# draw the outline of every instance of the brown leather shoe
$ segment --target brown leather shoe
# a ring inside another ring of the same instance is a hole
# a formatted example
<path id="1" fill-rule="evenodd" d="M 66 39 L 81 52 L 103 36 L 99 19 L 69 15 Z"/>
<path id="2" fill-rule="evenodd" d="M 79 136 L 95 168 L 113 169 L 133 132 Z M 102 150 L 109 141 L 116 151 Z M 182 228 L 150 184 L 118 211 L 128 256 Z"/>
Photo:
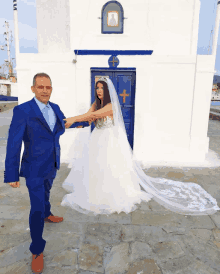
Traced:
<path id="1" fill-rule="evenodd" d="M 42 273 L 44 266 L 44 264 L 43 253 L 42 253 L 38 255 L 34 254 L 32 254 L 32 263 L 31 265 L 33 273 L 37 274 L 38 273 Z"/>
<path id="2" fill-rule="evenodd" d="M 45 218 L 44 221 L 47 223 L 58 223 L 63 221 L 63 217 L 54 216 L 52 213 L 51 215 Z"/>

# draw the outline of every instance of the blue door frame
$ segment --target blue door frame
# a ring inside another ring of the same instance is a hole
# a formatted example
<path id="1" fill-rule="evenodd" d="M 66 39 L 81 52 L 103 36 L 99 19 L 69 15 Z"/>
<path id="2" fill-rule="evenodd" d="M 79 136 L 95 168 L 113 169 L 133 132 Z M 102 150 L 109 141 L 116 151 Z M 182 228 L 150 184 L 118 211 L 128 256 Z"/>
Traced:
<path id="1" fill-rule="evenodd" d="M 136 68 L 119 68 L 115 69 L 107 68 L 91 68 L 91 105 L 95 100 L 95 76 L 109 76 L 115 86 L 118 97 L 120 103 L 126 130 L 128 140 L 131 147 L 133 150 L 134 127 L 135 100 L 136 84 Z M 95 127 L 92 122 L 91 131 Z"/>

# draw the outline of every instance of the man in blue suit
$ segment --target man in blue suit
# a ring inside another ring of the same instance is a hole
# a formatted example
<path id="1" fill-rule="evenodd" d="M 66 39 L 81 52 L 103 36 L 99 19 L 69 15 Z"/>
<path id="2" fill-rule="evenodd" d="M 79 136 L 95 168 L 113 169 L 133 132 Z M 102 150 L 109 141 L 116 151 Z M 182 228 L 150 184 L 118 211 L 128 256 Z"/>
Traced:
<path id="1" fill-rule="evenodd" d="M 25 177 L 27 187 L 29 192 L 31 209 L 29 218 L 30 232 L 32 242 L 30 246 L 30 250 L 32 254 L 32 269 L 34 273 L 41 273 L 43 269 L 43 252 L 46 242 L 42 237 L 44 225 L 44 222 L 58 223 L 63 221 L 62 217 L 54 216 L 51 211 L 51 206 L 49 201 L 51 188 L 58 169 L 60 168 L 60 152 L 59 137 L 65 132 L 64 119 L 66 118 L 57 104 L 49 102 L 52 91 L 52 85 L 50 77 L 44 73 L 35 74 L 33 81 L 32 91 L 36 96 L 31 100 L 15 107 L 13 111 L 13 116 L 9 131 L 5 164 L 5 171 L 4 182 L 9 184 L 13 187 L 19 187 L 19 177 Z M 22 157 L 20 173 L 19 174 L 21 146 L 24 141 L 24 152 Z"/>

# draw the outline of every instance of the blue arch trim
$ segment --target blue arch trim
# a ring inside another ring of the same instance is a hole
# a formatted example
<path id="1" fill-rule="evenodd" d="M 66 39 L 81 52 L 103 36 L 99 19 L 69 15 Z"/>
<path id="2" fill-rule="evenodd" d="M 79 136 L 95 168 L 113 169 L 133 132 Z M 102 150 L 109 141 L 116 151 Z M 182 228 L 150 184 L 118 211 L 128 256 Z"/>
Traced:
<path id="1" fill-rule="evenodd" d="M 78 55 L 115 55 L 113 56 L 122 55 L 151 55 L 153 52 L 153 50 L 74 50 L 75 54 Z"/>
<path id="2" fill-rule="evenodd" d="M 136 71 L 136 68 L 113 68 L 99 67 L 91 67 L 90 70 L 97 71 L 101 71 L 99 70 L 104 71 L 117 71 L 115 70 L 120 71 Z"/>
<path id="3" fill-rule="evenodd" d="M 111 1 L 107 2 L 103 7 L 102 10 L 102 14 L 103 16 L 103 12 L 106 6 L 112 3 L 113 3 L 118 5 L 123 15 L 124 15 L 124 11 L 122 5 L 117 1 Z"/>

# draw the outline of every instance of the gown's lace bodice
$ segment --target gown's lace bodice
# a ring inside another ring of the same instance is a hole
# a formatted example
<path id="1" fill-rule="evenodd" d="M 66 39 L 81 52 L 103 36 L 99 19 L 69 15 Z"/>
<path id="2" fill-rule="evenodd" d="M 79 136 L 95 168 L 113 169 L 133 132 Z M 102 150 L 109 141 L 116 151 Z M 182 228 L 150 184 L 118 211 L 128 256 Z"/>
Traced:
<path id="1" fill-rule="evenodd" d="M 106 116 L 106 117 L 102 119 L 98 119 L 96 124 L 96 128 L 100 129 L 109 128 L 114 126 L 114 120 L 113 120 L 108 116 Z"/>

